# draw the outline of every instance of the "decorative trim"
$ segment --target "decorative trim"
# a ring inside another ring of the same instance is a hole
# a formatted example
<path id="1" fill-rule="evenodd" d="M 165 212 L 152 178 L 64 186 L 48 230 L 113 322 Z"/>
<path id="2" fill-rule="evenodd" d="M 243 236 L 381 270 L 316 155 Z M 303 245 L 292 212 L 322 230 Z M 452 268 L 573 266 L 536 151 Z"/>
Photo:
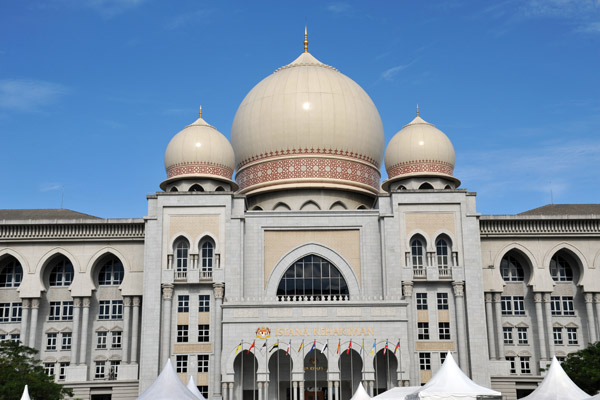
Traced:
<path id="1" fill-rule="evenodd" d="M 527 216 L 511 216 L 507 217 L 503 216 L 485 216 L 480 219 L 480 231 L 481 235 L 490 236 L 504 236 L 508 235 L 513 236 L 517 235 L 522 236 L 537 235 L 563 235 L 600 234 L 600 219 L 588 218 L 590 219 L 572 219 L 567 216 L 560 218 L 549 218 L 542 216 L 537 217 Z"/>
<path id="2" fill-rule="evenodd" d="M 221 164 L 206 162 L 198 163 L 200 162 L 186 162 L 172 165 L 167 168 L 167 179 L 182 175 L 211 175 L 220 176 L 229 180 L 231 180 L 234 171 L 228 166 Z"/>
<path id="3" fill-rule="evenodd" d="M 291 158 L 266 161 L 250 166 L 238 172 L 236 176 L 236 180 L 242 190 L 255 185 L 271 182 L 299 179 L 326 179 L 340 181 L 349 181 L 369 186 L 377 189 L 381 177 L 379 171 L 371 165 L 367 165 L 356 161 L 331 158 L 314 157 L 316 158 Z"/>
<path id="4" fill-rule="evenodd" d="M 452 176 L 454 167 L 452 164 L 445 162 L 433 160 L 414 160 L 416 161 L 402 162 L 396 164 L 387 169 L 389 178 L 393 178 L 404 175 L 415 173 L 435 173 L 448 175 Z"/>
<path id="5" fill-rule="evenodd" d="M 39 239 L 116 239 L 125 238 L 129 239 L 133 238 L 144 239 L 144 222 L 116 223 L 105 220 L 101 220 L 97 222 L 87 221 L 83 223 L 37 223 L 25 224 L 21 223 L 13 224 L 7 223 L 0 225 L 0 238 L 14 240 Z"/>

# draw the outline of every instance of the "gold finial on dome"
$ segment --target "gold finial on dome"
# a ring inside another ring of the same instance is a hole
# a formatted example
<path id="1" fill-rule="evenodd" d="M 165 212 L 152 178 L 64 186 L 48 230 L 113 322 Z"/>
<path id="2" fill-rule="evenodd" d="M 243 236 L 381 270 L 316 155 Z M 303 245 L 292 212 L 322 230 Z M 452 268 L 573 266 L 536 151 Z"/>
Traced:
<path id="1" fill-rule="evenodd" d="M 419 115 L 419 106 L 417 103 L 416 112 L 417 118 Z"/>
<path id="2" fill-rule="evenodd" d="M 307 27 L 305 24 L 305 29 L 304 48 L 304 52 L 307 53 L 308 53 L 308 46 L 307 31 Z"/>
<path id="3" fill-rule="evenodd" d="M 200 104 L 199 109 L 199 117 L 202 118 L 202 107 Z"/>

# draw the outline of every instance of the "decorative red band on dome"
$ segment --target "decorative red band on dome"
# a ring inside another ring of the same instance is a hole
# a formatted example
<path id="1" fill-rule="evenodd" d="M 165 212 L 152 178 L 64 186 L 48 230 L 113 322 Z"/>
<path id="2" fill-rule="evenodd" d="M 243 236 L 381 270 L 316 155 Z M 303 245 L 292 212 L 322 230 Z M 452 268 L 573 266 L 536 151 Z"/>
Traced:
<path id="1" fill-rule="evenodd" d="M 167 168 L 167 178 L 169 179 L 181 175 L 208 175 L 219 176 L 230 180 L 233 174 L 233 170 L 227 166 L 213 163 L 195 163 L 189 162 L 187 163 L 182 163 L 173 165 Z"/>
<path id="2" fill-rule="evenodd" d="M 330 158 L 288 158 L 284 159 L 263 162 L 259 164 L 251 166 L 237 173 L 236 180 L 242 190 L 248 187 L 269 182 L 273 182 L 294 179 L 328 179 L 340 181 L 349 181 L 370 186 L 377 190 L 380 180 L 380 172 L 375 168 L 356 161 Z"/>
<path id="3" fill-rule="evenodd" d="M 393 178 L 402 175 L 421 172 L 426 173 L 438 173 L 452 176 L 453 172 L 453 165 L 449 163 L 431 160 L 419 160 L 409 162 L 399 163 L 394 165 L 388 169 L 388 177 Z"/>
<path id="4" fill-rule="evenodd" d="M 249 163 L 260 160 L 265 160 L 282 156 L 316 154 L 344 156 L 342 157 L 352 158 L 373 164 L 378 170 L 380 166 L 378 161 L 364 155 L 346 150 L 311 148 L 305 148 L 303 149 L 293 149 L 277 150 L 262 154 L 252 156 L 238 163 L 237 170 L 238 170 Z"/>

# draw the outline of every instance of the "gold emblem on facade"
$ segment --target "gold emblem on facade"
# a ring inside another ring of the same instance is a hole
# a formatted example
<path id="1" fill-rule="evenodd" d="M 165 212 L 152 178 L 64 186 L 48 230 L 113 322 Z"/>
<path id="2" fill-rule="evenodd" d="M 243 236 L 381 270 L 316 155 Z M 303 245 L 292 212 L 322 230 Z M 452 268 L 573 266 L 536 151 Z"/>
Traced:
<path id="1" fill-rule="evenodd" d="M 271 333 L 270 328 L 262 326 L 264 327 L 259 327 L 256 331 L 256 338 L 263 339 L 269 338 Z"/>

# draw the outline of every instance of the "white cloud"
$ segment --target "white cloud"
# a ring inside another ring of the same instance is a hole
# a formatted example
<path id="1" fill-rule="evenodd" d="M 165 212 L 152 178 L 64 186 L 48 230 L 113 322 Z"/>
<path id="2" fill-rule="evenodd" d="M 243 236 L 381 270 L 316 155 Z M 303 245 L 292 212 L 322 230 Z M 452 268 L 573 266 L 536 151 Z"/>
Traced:
<path id="1" fill-rule="evenodd" d="M 65 187 L 62 184 L 58 183 L 45 183 L 40 186 L 40 191 L 43 192 L 53 191 L 57 190 L 61 190 Z"/>
<path id="2" fill-rule="evenodd" d="M 84 4 L 100 13 L 101 14 L 108 17 L 120 14 L 130 9 L 135 8 L 143 4 L 147 0 L 85 0 Z"/>
<path id="3" fill-rule="evenodd" d="M 0 80 L 0 109 L 4 109 L 25 112 L 39 111 L 42 107 L 53 103 L 58 100 L 61 96 L 67 93 L 68 89 L 64 86 L 60 84 L 50 82 L 22 79 L 8 79 L 4 80 Z"/>
<path id="4" fill-rule="evenodd" d="M 197 23 L 199 19 L 202 19 L 212 14 L 212 10 L 204 10 L 198 10 L 194 12 L 183 13 L 175 16 L 168 19 L 166 25 L 165 23 L 165 28 L 169 30 L 173 30 L 181 28 L 191 23 Z"/>
<path id="5" fill-rule="evenodd" d="M 578 32 L 596 34 L 600 34 L 600 22 L 591 22 L 593 23 L 582 24 L 577 30 Z"/>
<path id="6" fill-rule="evenodd" d="M 327 8 L 329 11 L 335 14 L 344 14 L 350 11 L 351 10 L 351 6 L 347 3 L 343 2 L 337 2 L 330 4 Z"/>
<path id="7" fill-rule="evenodd" d="M 381 76 L 384 80 L 388 80 L 389 81 L 393 80 L 396 75 L 400 72 L 405 69 L 413 63 L 408 63 L 410 64 L 398 65 L 396 66 L 388 69 L 383 72 L 382 72 Z"/>

